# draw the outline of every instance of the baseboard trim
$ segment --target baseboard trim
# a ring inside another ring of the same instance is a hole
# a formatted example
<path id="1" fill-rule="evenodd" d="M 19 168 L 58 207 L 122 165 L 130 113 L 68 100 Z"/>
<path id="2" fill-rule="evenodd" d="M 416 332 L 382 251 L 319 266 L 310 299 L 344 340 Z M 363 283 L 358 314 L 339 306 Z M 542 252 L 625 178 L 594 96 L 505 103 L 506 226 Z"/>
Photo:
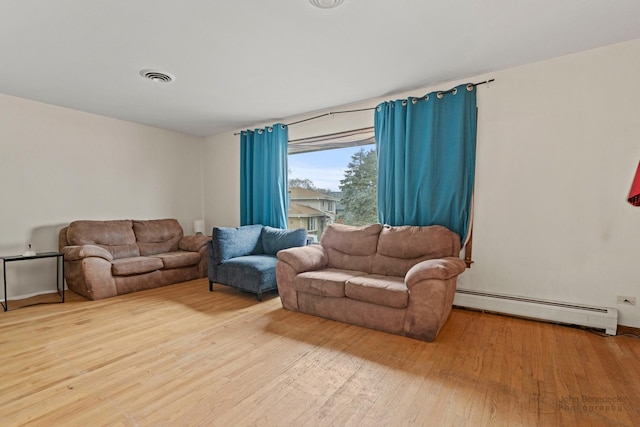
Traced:
<path id="1" fill-rule="evenodd" d="M 621 325 L 618 325 L 617 330 L 617 335 L 626 335 L 624 334 L 633 335 L 639 337 L 640 337 L 640 328 Z"/>

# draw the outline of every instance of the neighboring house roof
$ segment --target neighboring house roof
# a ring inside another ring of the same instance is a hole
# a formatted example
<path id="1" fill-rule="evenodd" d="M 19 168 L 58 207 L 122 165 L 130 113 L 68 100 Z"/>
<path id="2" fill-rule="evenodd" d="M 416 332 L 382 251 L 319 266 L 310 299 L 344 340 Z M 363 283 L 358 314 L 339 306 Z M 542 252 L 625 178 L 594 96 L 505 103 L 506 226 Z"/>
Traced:
<path id="1" fill-rule="evenodd" d="M 330 200 L 338 202 L 340 199 L 334 197 L 328 194 L 318 192 L 311 190 L 298 187 L 293 187 L 289 189 L 289 191 L 291 200 Z"/>
<path id="2" fill-rule="evenodd" d="M 293 202 L 289 204 L 288 215 L 290 217 L 324 217 L 328 215 L 324 212 L 298 203 Z"/>

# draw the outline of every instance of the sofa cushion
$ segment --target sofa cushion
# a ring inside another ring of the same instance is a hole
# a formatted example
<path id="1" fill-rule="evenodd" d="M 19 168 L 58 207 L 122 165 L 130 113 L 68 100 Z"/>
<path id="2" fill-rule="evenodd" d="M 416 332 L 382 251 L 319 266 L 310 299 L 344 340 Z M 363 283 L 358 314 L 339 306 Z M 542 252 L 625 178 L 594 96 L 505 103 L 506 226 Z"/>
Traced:
<path id="1" fill-rule="evenodd" d="M 153 255 L 150 257 L 162 259 L 163 264 L 163 268 L 167 269 L 185 267 L 195 265 L 199 263 L 201 258 L 199 252 L 177 251 Z"/>
<path id="2" fill-rule="evenodd" d="M 408 304 L 409 292 L 402 277 L 375 275 L 366 275 L 355 277 L 348 280 L 345 285 L 345 296 L 352 299 L 395 308 L 406 308 Z"/>
<path id="3" fill-rule="evenodd" d="M 86 245 L 96 245 L 105 249 L 111 253 L 115 259 L 139 256 L 140 254 L 135 235 L 133 231 L 131 220 L 116 220 L 104 221 L 82 220 L 72 222 L 67 228 L 67 241 L 69 245 L 79 246 Z"/>
<path id="4" fill-rule="evenodd" d="M 159 258 L 155 258 L 138 256 L 136 257 L 113 259 L 111 268 L 113 276 L 122 276 L 138 274 L 159 270 L 163 268 L 163 261 Z"/>
<path id="5" fill-rule="evenodd" d="M 363 226 L 351 226 L 335 223 L 327 226 L 321 237 L 321 245 L 326 248 L 329 247 L 346 254 L 366 256 L 375 254 L 377 249 L 378 237 L 382 228 L 382 224 L 374 224 Z"/>
<path id="6" fill-rule="evenodd" d="M 454 256 L 459 258 L 460 244 L 458 235 L 442 226 L 398 226 L 394 227 L 384 226 L 379 236 L 377 253 L 373 262 L 371 273 L 380 275 L 403 276 L 415 265 L 421 261 Z"/>
<path id="7" fill-rule="evenodd" d="M 220 227 L 214 227 L 212 233 L 212 246 L 215 264 L 219 264 L 230 259 L 240 256 L 262 254 L 262 245 L 260 239 L 263 225 L 247 225 L 236 228 Z"/>
<path id="8" fill-rule="evenodd" d="M 460 243 L 459 236 L 455 233 L 442 226 L 433 225 L 435 226 L 398 226 L 394 227 L 386 226 L 382 228 L 379 236 L 377 250 L 379 254 L 391 257 L 408 259 L 426 256 L 430 258 L 440 258 L 452 256 L 459 256 L 460 248 Z"/>
<path id="9" fill-rule="evenodd" d="M 306 231 L 304 228 L 300 228 L 291 230 L 287 229 L 274 228 L 269 226 L 264 226 L 261 232 L 262 247 L 264 254 L 276 255 L 278 251 L 294 247 L 304 246 L 306 242 Z"/>
<path id="10" fill-rule="evenodd" d="M 325 248 L 328 258 L 328 266 L 333 268 L 342 269 L 358 270 L 367 273 L 371 272 L 373 259 L 376 252 L 379 233 L 382 227 L 379 223 L 365 226 L 348 226 L 340 224 L 330 224 L 326 228 L 321 237 L 321 245 Z"/>
<path id="11" fill-rule="evenodd" d="M 296 275 L 293 281 L 293 288 L 300 292 L 309 293 L 320 296 L 335 297 L 345 297 L 345 282 L 358 276 L 365 275 L 366 273 L 358 271 L 328 268 L 328 269 L 304 272 Z"/>
<path id="12" fill-rule="evenodd" d="M 140 255 L 145 256 L 159 254 L 178 250 L 178 245 L 180 240 L 184 235 L 182 227 L 176 219 L 161 219 L 159 220 L 136 220 L 132 221 L 133 228 L 140 250 Z"/>
<path id="13" fill-rule="evenodd" d="M 270 255 L 250 255 L 231 258 L 217 266 L 217 279 L 220 283 L 247 291 L 258 293 L 264 291 L 275 289 L 276 285 L 275 266 L 277 262 L 277 257 Z"/>

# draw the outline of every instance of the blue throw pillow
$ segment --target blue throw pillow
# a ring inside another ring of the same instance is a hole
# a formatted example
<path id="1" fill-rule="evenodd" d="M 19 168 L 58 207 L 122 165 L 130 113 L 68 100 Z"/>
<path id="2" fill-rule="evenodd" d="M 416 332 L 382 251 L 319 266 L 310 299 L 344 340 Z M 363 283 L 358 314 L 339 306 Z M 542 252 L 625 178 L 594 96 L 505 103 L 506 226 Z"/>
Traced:
<path id="1" fill-rule="evenodd" d="M 262 245 L 264 253 L 270 255 L 276 255 L 279 250 L 286 249 L 293 247 L 304 246 L 306 242 L 306 230 L 303 228 L 299 228 L 294 230 L 282 229 L 265 226 L 262 231 Z"/>
<path id="2" fill-rule="evenodd" d="M 257 254 L 262 253 L 262 246 L 260 242 L 263 225 L 248 225 L 236 228 L 218 227 L 213 227 L 212 238 L 212 244 L 216 263 L 219 264 L 231 258 L 253 254 Z"/>

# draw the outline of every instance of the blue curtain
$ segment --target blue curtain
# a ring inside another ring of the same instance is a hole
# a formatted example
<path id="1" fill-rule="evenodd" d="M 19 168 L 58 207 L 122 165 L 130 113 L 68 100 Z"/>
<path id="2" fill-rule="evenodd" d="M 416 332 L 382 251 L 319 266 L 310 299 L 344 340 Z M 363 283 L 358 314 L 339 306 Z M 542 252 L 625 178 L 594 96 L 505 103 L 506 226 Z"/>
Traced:
<path id="1" fill-rule="evenodd" d="M 382 103 L 376 107 L 374 125 L 378 159 L 378 218 L 381 223 L 392 225 L 442 225 L 458 233 L 464 243 L 469 227 L 475 168 L 476 130 L 476 91 L 474 85 L 461 85 L 447 92 L 433 92 L 423 97 Z"/>
<path id="2" fill-rule="evenodd" d="M 241 133 L 241 225 L 261 224 L 279 228 L 287 228 L 288 188 L 287 154 L 288 134 L 288 129 L 286 125 L 277 124 L 263 129 L 248 130 Z"/>

